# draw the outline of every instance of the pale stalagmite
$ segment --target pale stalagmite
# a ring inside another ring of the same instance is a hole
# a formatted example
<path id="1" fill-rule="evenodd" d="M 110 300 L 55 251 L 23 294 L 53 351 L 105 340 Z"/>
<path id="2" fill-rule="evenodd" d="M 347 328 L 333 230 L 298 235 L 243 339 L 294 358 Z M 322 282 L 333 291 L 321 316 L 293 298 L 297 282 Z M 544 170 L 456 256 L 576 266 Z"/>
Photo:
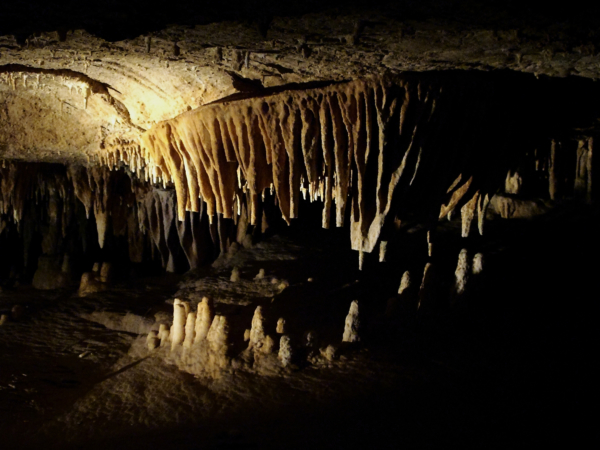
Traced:
<path id="1" fill-rule="evenodd" d="M 252 320 L 250 335 L 249 340 L 249 344 L 248 348 L 250 348 L 258 350 L 263 346 L 265 337 L 264 326 L 264 318 L 262 314 L 262 307 L 258 306 L 255 311 Z"/>
<path id="2" fill-rule="evenodd" d="M 291 363 L 293 354 L 291 344 L 290 337 L 287 335 L 282 335 L 280 339 L 280 344 L 279 348 L 278 357 L 284 367 L 286 367 Z"/>
<path id="3" fill-rule="evenodd" d="M 214 313 L 213 310 L 212 301 L 208 297 L 204 297 L 201 302 L 198 303 L 196 318 L 195 331 L 194 343 L 200 342 L 206 338 L 210 328 L 213 318 Z"/>
<path id="4" fill-rule="evenodd" d="M 185 336 L 185 323 L 187 318 L 184 306 L 179 299 L 175 299 L 173 307 L 173 323 L 170 334 L 171 340 L 172 350 L 178 345 L 183 343 Z"/>
<path id="5" fill-rule="evenodd" d="M 345 342 L 358 342 L 360 339 L 358 332 L 360 323 L 359 318 L 359 309 L 358 300 L 353 300 L 350 306 L 349 312 L 345 320 L 345 326 L 342 341 Z"/>
<path id="6" fill-rule="evenodd" d="M 460 295 L 465 291 L 467 284 L 470 270 L 468 258 L 468 252 L 466 249 L 462 249 L 459 254 L 457 266 L 455 272 L 455 293 Z"/>

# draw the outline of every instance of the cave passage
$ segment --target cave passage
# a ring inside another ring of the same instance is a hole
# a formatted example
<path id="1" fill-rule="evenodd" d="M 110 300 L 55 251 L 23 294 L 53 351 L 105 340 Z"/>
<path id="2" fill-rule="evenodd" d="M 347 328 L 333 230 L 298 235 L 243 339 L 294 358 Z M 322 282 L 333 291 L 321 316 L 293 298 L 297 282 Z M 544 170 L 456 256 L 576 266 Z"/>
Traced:
<path id="1" fill-rule="evenodd" d="M 576 381 L 587 369 L 580 356 L 589 350 L 589 305 L 579 300 L 594 292 L 591 258 L 598 249 L 593 238 L 597 216 L 592 172 L 600 94 L 595 81 L 575 78 L 558 79 L 501 71 L 482 73 L 454 70 L 367 77 L 348 81 L 302 84 L 229 96 L 142 128 L 136 127 L 106 86 L 86 103 L 91 118 L 109 113 L 123 135 L 104 133 L 98 156 L 59 164 L 28 157 L 3 159 L 0 169 L 0 409 L 3 420 L 13 407 L 15 418 L 0 427 L 9 444 L 35 448 L 50 438 L 59 449 L 82 446 L 119 448 L 134 445 L 156 448 L 175 442 L 182 448 L 282 448 L 365 447 L 369 444 L 447 447 L 453 442 L 489 447 L 567 439 L 583 415 L 579 399 L 586 394 Z M 0 72 L 11 95 L 28 86 L 26 66 Z M 58 82 L 44 71 L 53 87 L 66 95 L 65 78 Z M 78 85 L 68 91 L 77 100 L 85 89 Z"/>

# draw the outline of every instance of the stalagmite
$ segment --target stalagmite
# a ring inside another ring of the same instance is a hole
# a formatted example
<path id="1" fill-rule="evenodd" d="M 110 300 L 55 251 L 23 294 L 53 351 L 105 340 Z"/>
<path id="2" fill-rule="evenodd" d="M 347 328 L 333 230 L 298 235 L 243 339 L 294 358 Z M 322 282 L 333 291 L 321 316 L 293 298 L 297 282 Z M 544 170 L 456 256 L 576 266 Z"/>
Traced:
<path id="1" fill-rule="evenodd" d="M 316 348 L 318 345 L 318 336 L 315 330 L 310 330 L 305 333 L 304 338 L 304 345 L 309 348 Z"/>
<path id="2" fill-rule="evenodd" d="M 111 281 L 112 277 L 112 264 L 111 264 L 107 262 L 103 262 L 101 267 L 100 274 L 100 281 L 104 283 L 108 283 Z"/>
<path id="3" fill-rule="evenodd" d="M 250 340 L 250 335 L 251 331 L 250 329 L 246 329 L 244 332 L 244 342 L 246 342 Z"/>
<path id="4" fill-rule="evenodd" d="M 0 316 L 0 326 L 4 325 L 8 320 L 9 316 L 7 314 L 3 314 L 1 315 Z"/>
<path id="5" fill-rule="evenodd" d="M 198 304 L 196 317 L 195 332 L 194 343 L 198 343 L 206 338 L 213 320 L 213 308 L 212 301 L 205 296 Z"/>
<path id="6" fill-rule="evenodd" d="M 263 346 L 265 337 L 264 326 L 264 319 L 262 313 L 262 307 L 258 305 L 253 315 L 250 335 L 249 344 L 248 348 L 258 350 Z"/>
<path id="7" fill-rule="evenodd" d="M 228 339 L 229 327 L 225 316 L 215 315 L 206 339 L 208 341 L 210 350 L 215 353 L 221 355 L 225 355 L 228 348 Z"/>
<path id="8" fill-rule="evenodd" d="M 185 314 L 186 319 L 187 317 L 187 316 L 191 310 L 191 306 L 189 301 L 187 301 L 179 300 L 179 302 L 184 308 Z"/>
<path id="9" fill-rule="evenodd" d="M 523 181 L 521 176 L 516 172 L 508 171 L 505 181 L 505 186 L 504 191 L 508 194 L 520 194 L 521 188 Z"/>
<path id="10" fill-rule="evenodd" d="M 466 249 L 462 249 L 459 254 L 457 266 L 455 272 L 455 294 L 460 295 L 464 293 L 468 281 L 470 269 L 468 259 L 468 252 Z"/>
<path id="11" fill-rule="evenodd" d="M 361 340 L 358 333 L 360 324 L 359 317 L 359 309 L 358 300 L 353 300 L 350 306 L 349 312 L 345 320 L 345 326 L 343 335 L 342 342 L 357 342 Z"/>
<path id="12" fill-rule="evenodd" d="M 185 336 L 185 323 L 187 318 L 184 306 L 179 299 L 175 299 L 173 306 L 174 307 L 173 314 L 173 325 L 170 333 L 172 350 L 178 345 L 182 344 L 184 340 Z"/>
<path id="13" fill-rule="evenodd" d="M 254 280 L 263 280 L 265 277 L 265 270 L 262 268 L 261 268 L 258 273 L 255 277 Z"/>
<path id="14" fill-rule="evenodd" d="M 231 283 L 232 282 L 238 282 L 240 279 L 239 267 L 234 267 L 232 270 L 230 278 Z"/>
<path id="15" fill-rule="evenodd" d="M 327 347 L 320 349 L 320 353 L 325 359 L 329 361 L 333 361 L 337 356 L 337 349 L 332 345 L 328 345 Z"/>
<path id="16" fill-rule="evenodd" d="M 87 295 L 103 291 L 106 289 L 106 285 L 98 280 L 98 274 L 95 272 L 86 272 L 82 274 L 78 294 L 81 297 L 87 296 Z"/>
<path id="17" fill-rule="evenodd" d="M 283 367 L 286 367 L 291 364 L 292 361 L 293 353 L 289 336 L 283 334 L 280 339 L 280 343 L 278 355 L 278 358 L 281 362 Z"/>
<path id="18" fill-rule="evenodd" d="M 277 322 L 276 331 L 279 334 L 284 334 L 285 332 L 285 323 L 286 323 L 285 319 L 281 318 L 279 318 Z"/>
<path id="19" fill-rule="evenodd" d="M 188 312 L 187 316 L 185 328 L 185 338 L 183 344 L 184 348 L 190 348 L 194 341 L 194 337 L 196 318 L 196 312 Z"/>
<path id="20" fill-rule="evenodd" d="M 166 346 L 168 342 L 170 337 L 170 333 L 168 325 L 163 323 L 164 324 L 160 324 L 159 329 L 158 336 L 160 340 L 160 346 L 162 347 Z"/>
<path id="21" fill-rule="evenodd" d="M 265 338 L 261 351 L 265 354 L 271 354 L 273 351 L 275 344 L 274 340 L 270 337 L 272 336 L 267 335 Z"/>
<path id="22" fill-rule="evenodd" d="M 153 350 L 160 346 L 162 340 L 158 337 L 158 333 L 155 329 L 148 334 L 146 342 L 147 343 L 147 347 L 149 350 Z"/>
<path id="23" fill-rule="evenodd" d="M 472 272 L 475 276 L 476 275 L 480 274 L 483 270 L 484 259 L 482 253 L 478 253 L 474 255 L 472 265 Z"/>

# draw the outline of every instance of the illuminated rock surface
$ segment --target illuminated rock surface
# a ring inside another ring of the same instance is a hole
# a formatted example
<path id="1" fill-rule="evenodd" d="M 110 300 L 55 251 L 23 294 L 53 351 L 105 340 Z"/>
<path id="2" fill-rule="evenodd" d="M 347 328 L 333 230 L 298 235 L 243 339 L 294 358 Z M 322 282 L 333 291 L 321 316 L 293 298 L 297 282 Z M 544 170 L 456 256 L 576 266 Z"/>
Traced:
<path id="1" fill-rule="evenodd" d="M 597 253 L 594 154 L 599 137 L 600 106 L 597 7 L 537 5 L 533 2 L 422 1 L 325 2 L 233 1 L 203 5 L 186 0 L 154 8 L 146 2 L 33 2 L 4 4 L 0 16 L 0 429 L 4 448 L 295 448 L 498 447 L 566 442 L 573 447 L 589 433 L 580 399 L 586 398 L 593 325 L 588 299 L 597 293 L 594 259 Z"/>

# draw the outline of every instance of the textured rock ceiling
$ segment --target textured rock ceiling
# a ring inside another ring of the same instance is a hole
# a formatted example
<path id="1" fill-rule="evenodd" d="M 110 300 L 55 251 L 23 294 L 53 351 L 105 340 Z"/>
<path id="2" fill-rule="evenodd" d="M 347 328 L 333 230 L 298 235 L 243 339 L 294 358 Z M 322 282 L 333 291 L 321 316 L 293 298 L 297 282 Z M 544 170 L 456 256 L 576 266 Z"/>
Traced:
<path id="1" fill-rule="evenodd" d="M 600 71 L 600 35 L 591 22 L 594 11 L 575 9 L 577 18 L 557 10 L 526 8 L 527 4 L 509 2 L 503 7 L 493 2 L 482 7 L 475 2 L 397 2 L 392 6 L 382 4 L 341 6 L 341 2 L 309 2 L 291 9 L 275 2 L 236 2 L 202 8 L 191 2 L 179 2 L 165 10 L 152 10 L 143 2 L 122 3 L 106 1 L 83 7 L 67 0 L 49 8 L 44 2 L 5 6 L 0 31 L 0 159 L 85 163 L 98 160 L 106 147 L 137 141 L 145 130 L 160 122 L 219 99 L 238 93 L 260 95 L 263 88 L 318 82 L 328 83 L 410 71 L 463 69 L 488 71 L 502 69 L 555 77 L 572 76 L 598 78 Z"/>

